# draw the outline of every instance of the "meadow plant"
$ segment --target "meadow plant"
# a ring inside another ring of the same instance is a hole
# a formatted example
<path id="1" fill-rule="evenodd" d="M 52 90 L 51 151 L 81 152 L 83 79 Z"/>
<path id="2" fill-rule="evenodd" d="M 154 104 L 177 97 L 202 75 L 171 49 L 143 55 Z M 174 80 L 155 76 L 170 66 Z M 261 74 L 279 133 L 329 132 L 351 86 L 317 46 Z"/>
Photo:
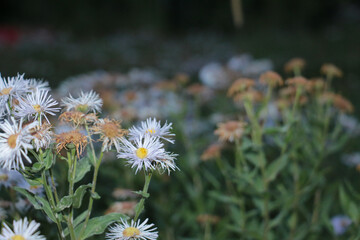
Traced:
<path id="1" fill-rule="evenodd" d="M 30 209 L 26 203 L 30 202 L 34 209 L 44 213 L 47 221 L 57 226 L 58 238 L 75 240 L 86 239 L 103 233 L 110 226 L 105 239 L 146 239 L 153 240 L 158 238 L 157 228 L 146 219 L 141 221 L 139 218 L 144 209 L 145 201 L 150 195 L 148 191 L 153 172 L 168 173 L 177 169 L 175 161 L 177 155 L 166 151 L 164 143 L 174 143 L 171 123 L 162 124 L 155 119 L 148 119 L 138 127 L 134 126 L 127 130 L 122 127 L 120 119 L 100 118 L 103 102 L 95 91 L 81 92 L 76 98 L 71 95 L 60 100 L 63 110 L 58 119 L 68 127 L 66 131 L 54 134 L 55 117 L 61 110 L 58 103 L 51 95 L 47 82 L 24 78 L 24 74 L 18 76 L 0 79 L 0 109 L 1 115 L 0 132 L 0 186 L 7 191 L 8 201 L 2 199 L 0 207 L 0 218 L 3 222 L 0 240 L 34 240 L 47 239 L 38 231 L 46 228 L 35 221 L 22 216 Z M 102 216 L 92 217 L 94 201 L 100 199 L 96 186 L 103 157 L 108 151 L 115 151 L 118 158 L 133 169 L 135 174 L 145 174 L 144 190 L 127 193 L 141 197 L 140 202 L 132 201 L 133 214 L 129 211 L 129 216 L 111 211 Z M 92 182 L 85 183 L 85 176 L 92 171 Z M 54 232 L 48 229 L 49 234 L 48 239 L 55 239 Z M 38 216 L 31 209 L 30 219 Z M 12 224 L 7 219 L 15 218 Z M 86 195 L 90 196 L 86 204 Z M 19 197 L 17 192 L 25 198 Z"/>

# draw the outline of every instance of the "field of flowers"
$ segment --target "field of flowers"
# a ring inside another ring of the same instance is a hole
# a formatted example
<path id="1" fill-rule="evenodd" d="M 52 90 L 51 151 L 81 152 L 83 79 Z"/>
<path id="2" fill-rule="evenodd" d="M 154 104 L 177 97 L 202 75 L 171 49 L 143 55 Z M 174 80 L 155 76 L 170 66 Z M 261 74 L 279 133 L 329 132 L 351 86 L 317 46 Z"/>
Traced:
<path id="1" fill-rule="evenodd" d="M 167 56 L 154 57 L 154 66 L 133 68 L 126 66 L 124 71 L 95 70 L 78 75 L 67 76 L 56 84 L 42 80 L 43 76 L 31 79 L 26 72 L 15 75 L 1 75 L 0 84 L 0 219 L 2 223 L 0 240 L 80 239 L 108 239 L 113 240 L 194 239 L 359 239 L 360 210 L 357 204 L 360 199 L 357 180 L 360 169 L 360 154 L 355 151 L 360 132 L 360 126 L 354 115 L 354 105 L 335 88 L 346 73 L 331 62 L 311 67 L 303 58 L 294 58 L 287 61 L 281 71 L 275 72 L 272 59 L 258 59 L 249 54 L 232 54 L 237 51 L 229 45 L 221 44 L 221 38 L 212 38 L 202 45 L 204 38 L 189 38 L 188 53 L 179 45 L 169 43 L 161 46 L 163 52 L 172 49 Z M 121 47 L 117 50 L 118 40 L 115 44 L 107 46 L 103 56 L 92 52 L 87 60 L 111 63 L 111 51 L 120 51 L 130 66 L 141 58 L 137 52 L 123 52 Z M 20 69 L 44 67 L 44 75 L 51 76 L 58 72 L 55 66 L 42 66 L 46 62 L 26 61 Z M 64 53 L 75 58 L 73 64 L 79 60 L 75 48 L 59 43 L 53 48 L 68 49 Z M 317 69 L 315 75 L 308 77 L 306 68 Z M 122 42 L 126 46 L 136 44 L 129 39 Z M 215 55 L 222 61 L 209 61 Z"/>

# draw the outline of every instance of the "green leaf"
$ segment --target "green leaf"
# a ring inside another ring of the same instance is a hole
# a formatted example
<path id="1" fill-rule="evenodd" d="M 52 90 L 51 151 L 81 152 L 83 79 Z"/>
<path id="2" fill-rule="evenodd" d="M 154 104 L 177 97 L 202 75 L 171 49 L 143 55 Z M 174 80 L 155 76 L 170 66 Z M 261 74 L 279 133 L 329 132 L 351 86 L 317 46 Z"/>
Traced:
<path id="1" fill-rule="evenodd" d="M 109 225 L 122 219 L 127 219 L 129 218 L 125 215 L 117 213 L 112 213 L 107 215 L 99 217 L 96 217 L 89 220 L 84 232 L 82 236 L 79 236 L 80 233 L 83 227 L 84 223 L 78 225 L 75 229 L 76 238 L 81 240 L 86 239 L 90 237 L 95 235 L 102 234 Z"/>
<path id="2" fill-rule="evenodd" d="M 149 193 L 145 193 L 142 191 L 133 191 L 133 193 L 137 194 L 145 198 L 147 198 L 151 195 Z"/>
<path id="3" fill-rule="evenodd" d="M 54 157 L 51 149 L 48 149 L 45 154 L 44 161 L 44 165 L 46 170 L 50 169 L 52 166 L 54 162 Z"/>
<path id="4" fill-rule="evenodd" d="M 58 212 L 59 212 L 65 209 L 70 207 L 73 201 L 73 197 L 71 196 L 66 196 L 62 198 L 57 205 L 56 210 Z"/>
<path id="5" fill-rule="evenodd" d="M 43 165 L 39 162 L 35 162 L 37 163 L 34 163 L 30 169 L 31 172 L 36 173 L 41 171 L 44 167 L 44 165 Z"/>
<path id="6" fill-rule="evenodd" d="M 77 162 L 75 177 L 74 182 L 75 183 L 76 183 L 83 179 L 84 176 L 89 172 L 91 168 L 91 163 L 90 165 L 89 160 L 88 158 L 84 158 Z"/>
<path id="7" fill-rule="evenodd" d="M 84 221 L 87 215 L 88 211 L 86 210 L 77 217 L 74 219 L 73 226 L 74 228 Z M 64 228 L 64 233 L 65 237 L 69 234 L 69 230 L 67 227 L 65 230 Z"/>
<path id="8" fill-rule="evenodd" d="M 92 193 L 91 192 L 91 196 L 92 198 L 97 200 L 101 198 L 101 196 L 96 192 Z"/>
<path id="9" fill-rule="evenodd" d="M 75 192 L 75 193 L 73 197 L 73 207 L 75 208 L 79 208 L 81 206 L 82 200 L 87 189 L 90 188 L 91 188 L 92 184 L 86 184 L 88 185 L 83 185 L 78 188 Z"/>
<path id="10" fill-rule="evenodd" d="M 286 166 L 287 162 L 288 159 L 286 155 L 283 155 L 271 163 L 266 170 L 266 180 L 269 182 L 273 181 L 284 167 Z"/>
<path id="11" fill-rule="evenodd" d="M 54 222 L 56 222 L 56 218 L 51 208 L 49 203 L 43 198 L 38 196 L 35 196 L 35 199 L 39 201 L 42 205 L 42 209 L 50 219 Z"/>
<path id="12" fill-rule="evenodd" d="M 13 189 L 23 195 L 31 202 L 35 209 L 40 210 L 38 209 L 42 209 L 41 205 L 39 203 L 35 198 L 33 194 L 22 188 L 18 187 L 14 187 Z"/>

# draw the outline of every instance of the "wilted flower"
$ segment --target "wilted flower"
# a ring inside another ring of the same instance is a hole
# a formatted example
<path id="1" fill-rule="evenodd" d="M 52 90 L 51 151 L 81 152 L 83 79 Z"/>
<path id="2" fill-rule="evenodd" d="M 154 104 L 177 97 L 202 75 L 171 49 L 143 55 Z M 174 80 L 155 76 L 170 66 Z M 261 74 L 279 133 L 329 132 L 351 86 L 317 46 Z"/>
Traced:
<path id="1" fill-rule="evenodd" d="M 307 86 L 309 82 L 306 78 L 299 76 L 296 77 L 287 79 L 286 82 L 287 85 L 290 85 L 298 87 L 305 87 Z"/>
<path id="2" fill-rule="evenodd" d="M 23 158 L 27 160 L 30 164 L 31 162 L 30 158 L 27 155 L 27 150 L 34 148 L 31 144 L 32 137 L 29 130 L 39 124 L 36 121 L 24 127 L 23 126 L 23 119 L 21 118 L 19 122 L 16 122 L 14 118 L 11 118 L 11 123 L 5 119 L 5 122 L 0 124 L 0 129 L 3 131 L 0 134 L 0 165 L 5 168 L 18 170 L 20 168 L 24 168 Z"/>
<path id="3" fill-rule="evenodd" d="M 289 72 L 288 73 L 296 71 L 300 71 L 304 68 L 305 64 L 305 60 L 301 58 L 293 58 L 286 63 L 284 67 L 285 72 Z"/>
<path id="4" fill-rule="evenodd" d="M 92 130 L 94 134 L 100 134 L 100 141 L 102 141 L 103 142 L 102 147 L 102 151 L 107 151 L 111 150 L 112 146 L 114 145 L 117 151 L 120 151 L 120 142 L 124 135 L 127 134 L 127 130 L 123 129 L 119 121 L 107 119 L 99 119 L 91 129 Z"/>
<path id="5" fill-rule="evenodd" d="M 222 145 L 217 143 L 213 143 L 215 144 L 211 144 L 202 154 L 201 157 L 200 157 L 202 161 L 207 161 L 215 158 L 219 158 L 221 154 Z"/>
<path id="6" fill-rule="evenodd" d="M 136 198 L 138 196 L 133 190 L 129 189 L 116 188 L 112 193 L 112 196 L 117 199 L 123 199 L 132 198 Z"/>
<path id="7" fill-rule="evenodd" d="M 327 92 L 323 94 L 319 97 L 320 102 L 324 103 L 331 102 L 334 106 L 336 108 L 342 112 L 346 113 L 350 113 L 354 111 L 354 108 L 351 102 L 339 94 L 335 94 L 330 92 Z"/>
<path id="8" fill-rule="evenodd" d="M 214 134 L 219 136 L 219 140 L 224 141 L 228 141 L 232 142 L 241 138 L 243 134 L 245 129 L 244 129 L 247 124 L 245 122 L 239 121 L 229 121 L 224 123 L 220 123 L 216 126 L 219 127 L 215 130 Z"/>
<path id="9" fill-rule="evenodd" d="M 351 219 L 347 216 L 341 215 L 337 215 L 339 216 L 336 216 L 331 219 L 331 223 L 333 227 L 335 235 L 339 236 L 345 233 L 347 229 L 352 223 Z"/>
<path id="10" fill-rule="evenodd" d="M 8 239 L 15 240 L 45 240 L 47 239 L 43 236 L 39 234 L 41 233 L 37 231 L 40 226 L 40 224 L 34 221 L 29 222 L 26 217 L 17 221 L 13 220 L 13 230 L 5 223 L 3 223 L 3 228 L 0 237 L 1 240 L 10 240 Z"/>
<path id="11" fill-rule="evenodd" d="M 259 91 L 252 89 L 247 90 L 247 91 L 236 94 L 233 98 L 234 101 L 237 102 L 249 101 L 252 102 L 261 102 L 263 99 L 263 94 Z"/>
<path id="12" fill-rule="evenodd" d="M 19 102 L 14 108 L 15 112 L 15 116 L 20 117 L 28 117 L 29 120 L 39 120 L 40 124 L 42 123 L 42 117 L 46 117 L 45 118 L 49 124 L 49 121 L 45 114 L 53 115 L 61 109 L 56 107 L 55 107 L 58 103 L 50 96 L 48 91 L 36 91 L 27 95 L 24 99 L 19 97 Z"/>
<path id="13" fill-rule="evenodd" d="M 88 124 L 91 123 L 96 122 L 98 119 L 97 115 L 94 113 L 88 113 L 86 114 L 82 112 L 78 111 L 65 111 L 59 116 L 59 120 L 63 122 L 67 122 L 71 123 L 75 126 Z"/>
<path id="14" fill-rule="evenodd" d="M 148 220 L 147 218 L 142 224 L 139 219 L 136 223 L 133 219 L 129 225 L 125 220 L 121 220 L 121 224 L 115 224 L 115 226 L 109 228 L 109 232 L 106 235 L 106 239 L 111 240 L 156 240 L 158 237 L 158 232 L 156 231 L 156 227 L 152 227 L 155 225 L 153 224 L 147 224 Z"/>
<path id="15" fill-rule="evenodd" d="M 249 89 L 255 85 L 255 81 L 253 79 L 245 78 L 240 78 L 233 83 L 228 90 L 227 96 L 233 96 L 238 93 L 243 92 Z"/>
<path id="16" fill-rule="evenodd" d="M 336 66 L 335 65 L 330 63 L 325 63 L 327 64 L 323 64 L 320 70 L 321 73 L 330 77 L 336 77 L 341 78 L 343 75 L 342 71 Z"/>
<path id="17" fill-rule="evenodd" d="M 81 91 L 80 96 L 77 98 L 72 97 L 71 94 L 67 97 L 62 100 L 62 104 L 66 109 L 66 111 L 69 111 L 74 110 L 86 113 L 89 112 L 101 112 L 101 109 L 103 102 L 102 100 L 96 92 L 92 91 L 85 93 Z"/>
<path id="18" fill-rule="evenodd" d="M 105 214 L 114 213 L 119 213 L 124 214 L 130 216 L 134 216 L 135 214 L 135 208 L 137 204 L 137 201 L 122 201 L 120 202 L 115 202 L 106 210 Z"/>
<path id="19" fill-rule="evenodd" d="M 140 127 L 136 127 L 134 126 L 129 129 L 129 138 L 133 140 L 145 135 L 148 134 L 155 137 L 159 137 L 159 138 L 174 144 L 174 142 L 173 138 L 172 140 L 171 138 L 176 135 L 170 132 L 172 128 L 172 123 L 167 123 L 167 122 L 162 126 L 161 127 L 161 122 L 156 120 L 156 118 L 150 119 L 152 118 L 149 118 L 145 120 L 147 121 L 142 121 Z"/>
<path id="20" fill-rule="evenodd" d="M 272 71 L 268 71 L 264 73 L 260 76 L 260 83 L 265 84 L 263 85 L 268 85 L 272 87 L 280 86 L 283 85 L 283 80 L 281 76 L 277 73 Z"/>
<path id="21" fill-rule="evenodd" d="M 73 147 L 76 149 L 77 154 L 78 158 L 83 151 L 88 143 L 87 138 L 86 136 L 81 133 L 77 130 L 71 130 L 73 131 L 66 132 L 56 135 L 57 151 L 59 152 L 63 149 L 67 149 Z"/>

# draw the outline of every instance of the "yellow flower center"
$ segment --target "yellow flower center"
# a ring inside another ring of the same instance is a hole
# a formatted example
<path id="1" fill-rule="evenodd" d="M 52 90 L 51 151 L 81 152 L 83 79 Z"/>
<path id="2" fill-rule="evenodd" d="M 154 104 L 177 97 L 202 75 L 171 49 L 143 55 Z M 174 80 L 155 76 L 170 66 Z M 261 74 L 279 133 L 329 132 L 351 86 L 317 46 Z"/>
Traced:
<path id="1" fill-rule="evenodd" d="M 14 135 L 10 135 L 7 141 L 9 146 L 10 146 L 10 148 L 14 149 L 16 146 L 17 145 L 16 142 L 19 134 L 12 134 Z"/>
<path id="2" fill-rule="evenodd" d="M 155 134 L 156 133 L 155 129 L 148 129 L 147 132 L 151 134 Z"/>
<path id="3" fill-rule="evenodd" d="M 34 105 L 33 106 L 34 110 L 39 113 L 40 111 L 41 113 L 41 106 L 38 104 Z"/>
<path id="4" fill-rule="evenodd" d="M 126 237 L 132 237 L 140 235 L 140 233 L 139 229 L 133 227 L 130 227 L 126 228 L 123 232 L 123 236 Z"/>
<path id="5" fill-rule="evenodd" d="M 11 86 L 10 88 L 4 88 L 1 92 L 2 95 L 9 95 L 11 90 L 12 90 Z"/>
<path id="6" fill-rule="evenodd" d="M 86 104 L 79 104 L 78 106 L 77 104 L 76 110 L 84 113 L 88 112 L 88 105 Z"/>
<path id="7" fill-rule="evenodd" d="M 143 158 L 147 157 L 148 153 L 148 150 L 145 148 L 138 148 L 136 151 L 137 158 L 138 157 L 141 159 L 145 159 Z"/>
<path id="8" fill-rule="evenodd" d="M 31 191 L 32 190 L 36 190 L 40 188 L 41 186 L 42 185 L 38 185 L 34 186 L 30 186 Z"/>
<path id="9" fill-rule="evenodd" d="M 8 240 L 26 240 L 23 236 L 19 235 L 15 235 L 11 237 L 12 238 Z"/>
<path id="10" fill-rule="evenodd" d="M 3 181 L 7 181 L 9 177 L 7 174 L 3 174 L 1 175 L 0 176 L 0 182 Z"/>

